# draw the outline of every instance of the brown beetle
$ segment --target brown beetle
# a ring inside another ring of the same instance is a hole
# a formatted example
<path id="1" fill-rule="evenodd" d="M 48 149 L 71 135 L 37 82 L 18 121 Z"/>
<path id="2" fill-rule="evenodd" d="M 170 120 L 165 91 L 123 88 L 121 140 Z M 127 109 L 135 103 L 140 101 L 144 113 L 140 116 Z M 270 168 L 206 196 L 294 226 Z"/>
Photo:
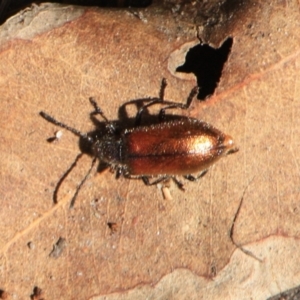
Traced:
<path id="1" fill-rule="evenodd" d="M 115 171 L 117 179 L 121 175 L 127 178 L 133 178 L 142 179 L 146 185 L 151 185 L 171 179 L 177 184 L 179 188 L 183 189 L 183 184 L 177 180 L 176 175 L 182 175 L 187 179 L 193 181 L 204 175 L 210 166 L 223 156 L 238 151 L 231 137 L 223 133 L 208 123 L 192 118 L 181 116 L 171 120 L 165 114 L 166 109 L 177 108 L 188 109 L 198 90 L 196 87 L 191 91 L 186 104 L 182 104 L 164 100 L 164 93 L 167 81 L 163 79 L 159 98 L 153 98 L 146 100 L 150 102 L 140 108 L 135 118 L 135 125 L 130 128 L 119 128 L 116 123 L 107 119 L 95 101 L 90 97 L 90 101 L 94 109 L 90 116 L 101 115 L 105 122 L 105 128 L 104 133 L 97 130 L 91 134 L 81 132 L 58 121 L 44 112 L 40 112 L 41 116 L 51 123 L 66 129 L 85 140 L 90 146 L 94 156 L 93 165 L 97 158 Z M 141 125 L 142 116 L 146 108 L 156 104 L 166 105 L 160 110 L 158 123 L 147 125 Z M 71 202 L 72 207 L 78 192 L 91 170 L 90 169 L 77 190 Z M 158 177 L 152 182 L 148 181 L 152 177 Z M 196 177 L 191 173 L 199 173 Z"/>

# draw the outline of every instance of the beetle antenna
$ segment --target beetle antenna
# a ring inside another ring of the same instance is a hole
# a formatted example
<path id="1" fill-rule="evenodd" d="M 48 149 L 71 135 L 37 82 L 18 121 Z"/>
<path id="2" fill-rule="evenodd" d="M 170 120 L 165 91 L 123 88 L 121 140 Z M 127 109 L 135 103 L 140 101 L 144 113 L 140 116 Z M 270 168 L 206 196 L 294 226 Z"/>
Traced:
<path id="1" fill-rule="evenodd" d="M 85 182 L 88 178 L 96 162 L 97 158 L 98 157 L 94 157 L 94 158 L 88 171 L 85 176 L 80 183 L 76 189 L 76 191 L 74 195 L 71 200 L 70 205 L 70 209 L 74 207 L 75 201 L 81 188 Z"/>
<path id="2" fill-rule="evenodd" d="M 41 110 L 40 114 L 44 119 L 53 124 L 60 127 L 65 129 L 71 132 L 77 136 L 81 137 L 86 140 L 92 141 L 92 138 L 87 135 L 87 133 L 83 133 L 80 131 L 61 122 L 56 120 L 56 119 L 46 113 L 42 111 Z"/>
<path id="3" fill-rule="evenodd" d="M 83 153 L 79 153 L 72 164 L 62 176 L 56 185 L 53 195 L 53 203 L 56 204 L 58 203 L 58 193 L 60 188 L 62 184 L 65 180 L 67 177 L 75 167 L 77 164 L 77 163 L 83 155 Z"/>

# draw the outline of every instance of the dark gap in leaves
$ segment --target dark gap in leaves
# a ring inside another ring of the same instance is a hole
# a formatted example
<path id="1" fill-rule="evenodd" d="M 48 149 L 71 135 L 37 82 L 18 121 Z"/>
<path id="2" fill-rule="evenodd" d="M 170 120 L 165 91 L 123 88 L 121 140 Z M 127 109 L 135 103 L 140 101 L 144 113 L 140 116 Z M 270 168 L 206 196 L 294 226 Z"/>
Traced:
<path id="1" fill-rule="evenodd" d="M 47 2 L 52 3 L 60 3 L 64 4 L 88 6 L 109 7 L 134 7 L 139 8 L 137 7 L 143 8 L 148 6 L 152 4 L 152 0 L 61 0 L 53 1 L 35 1 L 34 3 L 38 4 Z M 32 0 L 0 0 L 0 25 L 6 21 L 9 17 L 15 14 L 21 10 L 24 9 L 32 4 Z"/>
<path id="2" fill-rule="evenodd" d="M 269 300 L 295 300 L 300 299 L 300 286 L 298 286 L 291 289 L 285 291 L 279 294 L 273 296 L 269 298 L 266 299 Z"/>
<path id="3" fill-rule="evenodd" d="M 0 290 L 0 299 L 8 299 L 8 293 L 1 289 Z"/>
<path id="4" fill-rule="evenodd" d="M 217 86 L 220 79 L 222 73 L 223 67 L 228 58 L 233 43 L 233 39 L 229 36 L 218 49 L 214 48 L 208 45 L 201 42 L 200 44 L 195 46 L 189 50 L 186 56 L 186 60 L 184 64 L 176 69 L 177 72 L 189 73 L 193 73 L 197 79 L 197 83 L 199 87 L 199 93 L 197 97 L 200 100 L 204 100 L 208 97 L 213 94 Z"/>
<path id="5" fill-rule="evenodd" d="M 149 6 L 152 2 L 152 0 L 64 0 L 63 3 L 73 4 L 87 6 L 112 7 L 145 7 Z"/>

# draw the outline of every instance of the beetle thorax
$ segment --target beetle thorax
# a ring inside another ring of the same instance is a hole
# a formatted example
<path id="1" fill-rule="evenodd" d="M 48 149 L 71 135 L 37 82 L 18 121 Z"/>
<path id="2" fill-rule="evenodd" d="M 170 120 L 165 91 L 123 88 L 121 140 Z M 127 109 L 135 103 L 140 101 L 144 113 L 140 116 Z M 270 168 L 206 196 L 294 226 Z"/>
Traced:
<path id="1" fill-rule="evenodd" d="M 94 155 L 100 159 L 108 164 L 112 165 L 121 163 L 120 158 L 121 140 L 115 136 L 109 134 L 105 135 L 101 138 L 102 139 L 97 138 L 93 145 L 93 149 Z"/>

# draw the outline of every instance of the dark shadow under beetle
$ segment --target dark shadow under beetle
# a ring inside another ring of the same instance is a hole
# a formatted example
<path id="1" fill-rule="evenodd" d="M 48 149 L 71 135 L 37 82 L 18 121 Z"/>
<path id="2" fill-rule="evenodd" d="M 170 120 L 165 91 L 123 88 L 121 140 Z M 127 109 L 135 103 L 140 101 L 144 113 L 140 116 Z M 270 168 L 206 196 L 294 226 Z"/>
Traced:
<path id="1" fill-rule="evenodd" d="M 152 185 L 172 179 L 180 189 L 184 190 L 183 185 L 176 177 L 181 176 L 191 181 L 195 181 L 206 173 L 210 166 L 223 156 L 238 151 L 231 137 L 223 133 L 211 125 L 203 121 L 178 115 L 167 115 L 166 111 L 170 109 L 188 109 L 193 99 L 198 92 L 198 88 L 193 88 L 185 104 L 164 100 L 164 93 L 167 83 L 163 78 L 159 97 L 130 101 L 119 108 L 119 121 L 109 121 L 94 99 L 90 97 L 90 102 L 94 109 L 89 115 L 96 128 L 93 132 L 83 133 L 78 130 L 58 121 L 44 112 L 39 112 L 41 116 L 48 121 L 60 127 L 68 130 L 80 137 L 80 148 L 82 153 L 78 155 L 74 163 L 60 179 L 54 193 L 54 203 L 57 203 L 57 193 L 61 184 L 75 166 L 84 152 L 94 157 L 91 167 L 77 188 L 69 207 L 73 207 L 79 191 L 91 172 L 98 158 L 100 162 L 98 171 L 108 167 L 116 173 L 116 178 L 123 176 L 130 179 L 142 179 L 145 185 Z M 134 119 L 127 118 L 126 108 L 127 104 L 134 104 L 139 108 Z M 147 109 L 154 105 L 163 105 L 158 115 L 150 115 Z M 105 121 L 99 121 L 95 116 L 100 116 Z"/>

